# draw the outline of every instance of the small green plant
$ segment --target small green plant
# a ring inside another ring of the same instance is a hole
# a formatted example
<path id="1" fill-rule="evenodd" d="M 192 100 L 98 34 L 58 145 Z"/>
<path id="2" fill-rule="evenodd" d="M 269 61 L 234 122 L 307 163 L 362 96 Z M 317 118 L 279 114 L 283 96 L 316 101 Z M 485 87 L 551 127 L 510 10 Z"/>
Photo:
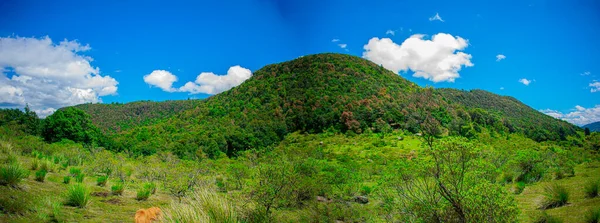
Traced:
<path id="1" fill-rule="evenodd" d="M 564 222 L 562 220 L 558 218 L 548 214 L 544 211 L 543 213 L 534 220 L 534 223 L 560 223 Z"/>
<path id="2" fill-rule="evenodd" d="M 513 190 L 514 194 L 518 194 L 522 193 L 526 186 L 527 185 L 523 182 L 518 182 L 514 185 Z"/>
<path id="3" fill-rule="evenodd" d="M 31 164 L 30 169 L 35 171 L 36 170 L 39 168 L 39 160 L 35 158 L 33 158 Z"/>
<path id="4" fill-rule="evenodd" d="M 76 177 L 76 176 L 81 174 L 81 170 L 80 168 L 72 167 L 70 169 L 69 167 L 69 172 L 72 177 Z"/>
<path id="5" fill-rule="evenodd" d="M 45 176 L 46 178 L 47 171 L 41 169 L 35 172 L 35 180 L 39 182 L 44 182 L 45 180 Z"/>
<path id="6" fill-rule="evenodd" d="M 600 207 L 595 207 L 597 208 L 593 208 L 588 211 L 585 216 L 585 222 L 588 223 L 600 223 Z"/>
<path id="7" fill-rule="evenodd" d="M 96 180 L 97 186 L 104 187 L 106 185 L 108 178 L 107 176 L 101 176 L 97 177 L 97 182 Z"/>
<path id="8" fill-rule="evenodd" d="M 591 180 L 585 183 L 584 190 L 587 198 L 592 198 L 596 197 L 600 195 L 600 179 L 594 179 L 596 180 Z"/>
<path id="9" fill-rule="evenodd" d="M 115 183 L 115 184 L 111 186 L 111 193 L 114 195 L 119 195 L 120 197 L 124 191 L 124 183 L 120 182 L 119 182 Z"/>
<path id="10" fill-rule="evenodd" d="M 87 205 L 90 201 L 90 194 L 89 189 L 82 184 L 78 183 L 71 186 L 69 188 L 67 192 L 65 204 L 70 206 L 82 208 L 86 207 Z"/>
<path id="11" fill-rule="evenodd" d="M 141 201 L 147 200 L 150 197 L 151 193 L 150 189 L 146 188 L 147 187 L 143 187 L 139 189 L 138 190 L 136 196 L 136 200 Z"/>
<path id="12" fill-rule="evenodd" d="M 540 208 L 544 209 L 548 209 L 562 206 L 568 203 L 569 197 L 569 191 L 563 186 L 557 184 L 553 184 L 544 188 L 544 198 L 543 198 L 541 203 Z"/>
<path id="13" fill-rule="evenodd" d="M 361 195 L 365 195 L 364 196 L 368 195 L 372 192 L 372 188 L 368 186 L 364 185 L 360 188 L 360 191 Z"/>
<path id="14" fill-rule="evenodd" d="M 155 194 L 156 192 L 156 184 L 152 182 L 148 182 L 144 184 L 143 187 L 149 191 L 150 191 L 151 194 Z"/>
<path id="15" fill-rule="evenodd" d="M 79 183 L 83 183 L 85 176 L 83 173 L 81 173 L 75 176 L 75 182 Z"/>
<path id="16" fill-rule="evenodd" d="M 64 176 L 63 181 L 64 184 L 69 184 L 71 179 L 71 177 L 69 176 Z"/>
<path id="17" fill-rule="evenodd" d="M 49 162 L 51 161 L 46 160 L 42 160 L 40 166 L 40 170 L 43 170 L 47 172 L 52 172 L 53 170 L 53 163 Z"/>
<path id="18" fill-rule="evenodd" d="M 0 185 L 7 185 L 13 187 L 17 187 L 21 180 L 25 178 L 29 175 L 28 171 L 22 168 L 19 163 L 14 163 L 0 168 Z"/>
<path id="19" fill-rule="evenodd" d="M 61 164 L 63 170 L 67 168 L 69 165 L 68 159 L 67 161 L 63 161 Z"/>
<path id="20" fill-rule="evenodd" d="M 222 177 L 221 176 L 217 176 L 215 180 L 215 183 L 219 192 L 226 192 L 227 190 L 225 183 Z"/>

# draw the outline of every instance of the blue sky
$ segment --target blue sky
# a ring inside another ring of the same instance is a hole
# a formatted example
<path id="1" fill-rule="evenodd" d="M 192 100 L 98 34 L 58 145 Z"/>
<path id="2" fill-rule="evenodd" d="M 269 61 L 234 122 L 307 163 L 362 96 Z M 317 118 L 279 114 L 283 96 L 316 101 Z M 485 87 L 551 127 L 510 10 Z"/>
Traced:
<path id="1" fill-rule="evenodd" d="M 515 97 L 534 108 L 578 124 L 600 120 L 600 58 L 597 54 L 600 50 L 600 2 L 596 1 L 387 1 L 276 1 L 260 0 L 183 2 L 173 1 L 28 1 L 4 0 L 0 3 L 0 67 L 3 74 L 0 83 L 0 107 L 17 107 L 29 102 L 40 114 L 48 114 L 58 107 L 85 102 L 127 102 L 139 100 L 158 100 L 203 98 L 241 83 L 253 72 L 268 64 L 290 60 L 304 55 L 328 52 L 346 53 L 370 59 L 422 86 L 480 89 Z M 446 61 L 441 58 L 425 61 L 417 53 L 408 57 L 400 57 L 405 52 L 428 52 L 427 46 L 439 55 L 455 55 L 460 61 Z M 441 51 L 432 39 L 437 34 L 457 43 L 466 42 Z M 461 70 L 430 68 L 449 63 Z M 414 45 L 402 43 L 412 37 Z M 504 59 L 497 61 L 497 55 L 505 55 Z M 386 63 L 374 58 L 387 58 Z M 421 71 L 421 77 L 412 76 Z M 68 64 L 77 64 L 76 69 Z"/>

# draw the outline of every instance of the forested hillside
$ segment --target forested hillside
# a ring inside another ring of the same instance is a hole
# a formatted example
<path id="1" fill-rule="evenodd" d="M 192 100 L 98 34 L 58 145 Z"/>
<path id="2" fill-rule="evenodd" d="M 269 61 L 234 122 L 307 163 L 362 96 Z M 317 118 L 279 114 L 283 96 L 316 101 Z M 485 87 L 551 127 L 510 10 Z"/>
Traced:
<path id="1" fill-rule="evenodd" d="M 600 121 L 598 122 L 591 123 L 583 126 L 581 127 L 583 128 L 587 128 L 591 131 L 600 132 Z"/>

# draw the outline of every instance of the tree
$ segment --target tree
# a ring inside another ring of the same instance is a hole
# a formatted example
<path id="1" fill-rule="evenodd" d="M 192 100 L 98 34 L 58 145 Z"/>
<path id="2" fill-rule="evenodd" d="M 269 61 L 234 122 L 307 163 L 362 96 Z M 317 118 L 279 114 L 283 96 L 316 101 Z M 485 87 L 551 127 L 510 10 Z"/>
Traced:
<path id="1" fill-rule="evenodd" d="M 584 130 L 585 134 L 585 136 L 589 136 L 590 134 L 590 130 L 587 126 Z"/>
<path id="2" fill-rule="evenodd" d="M 87 144 L 96 143 L 99 141 L 101 134 L 97 127 L 92 124 L 91 117 L 83 111 L 76 108 L 71 107 L 59 110 L 45 119 L 42 135 L 47 142 L 57 142 L 66 139 Z"/>

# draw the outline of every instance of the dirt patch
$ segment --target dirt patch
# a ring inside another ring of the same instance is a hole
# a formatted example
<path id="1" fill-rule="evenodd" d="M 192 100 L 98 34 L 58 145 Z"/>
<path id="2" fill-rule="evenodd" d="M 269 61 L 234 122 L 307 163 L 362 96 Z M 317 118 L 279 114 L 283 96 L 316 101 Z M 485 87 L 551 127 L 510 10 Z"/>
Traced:
<path id="1" fill-rule="evenodd" d="M 110 198 L 112 199 L 104 200 L 103 201 L 103 202 L 111 204 L 122 204 L 122 201 L 120 199 L 116 198 Z"/>
<path id="2" fill-rule="evenodd" d="M 101 197 L 105 197 L 109 196 L 109 192 L 103 191 L 99 191 L 101 192 L 92 192 L 91 194 L 92 196 Z"/>

